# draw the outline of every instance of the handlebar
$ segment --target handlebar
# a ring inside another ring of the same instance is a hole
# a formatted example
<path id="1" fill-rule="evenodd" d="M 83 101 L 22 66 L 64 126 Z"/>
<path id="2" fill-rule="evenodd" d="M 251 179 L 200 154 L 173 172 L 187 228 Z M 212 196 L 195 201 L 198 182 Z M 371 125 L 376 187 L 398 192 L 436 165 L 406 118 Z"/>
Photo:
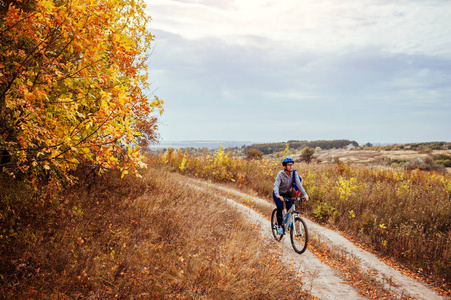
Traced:
<path id="1" fill-rule="evenodd" d="M 287 201 L 291 201 L 300 200 L 301 202 L 305 202 L 306 200 L 306 198 L 304 197 L 294 198 L 290 198 L 284 197 L 284 200 Z"/>

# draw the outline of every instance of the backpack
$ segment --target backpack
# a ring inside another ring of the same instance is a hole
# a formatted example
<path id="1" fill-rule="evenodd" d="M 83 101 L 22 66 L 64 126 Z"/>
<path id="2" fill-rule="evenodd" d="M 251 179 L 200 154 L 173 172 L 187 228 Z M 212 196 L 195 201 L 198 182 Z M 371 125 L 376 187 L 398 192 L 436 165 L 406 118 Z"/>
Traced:
<path id="1" fill-rule="evenodd" d="M 301 193 L 298 189 L 295 183 L 296 174 L 298 176 L 299 178 L 302 185 L 302 179 L 296 172 L 296 170 L 293 170 L 292 178 L 293 178 L 292 186 L 291 197 L 294 198 L 299 198 L 301 194 Z"/>

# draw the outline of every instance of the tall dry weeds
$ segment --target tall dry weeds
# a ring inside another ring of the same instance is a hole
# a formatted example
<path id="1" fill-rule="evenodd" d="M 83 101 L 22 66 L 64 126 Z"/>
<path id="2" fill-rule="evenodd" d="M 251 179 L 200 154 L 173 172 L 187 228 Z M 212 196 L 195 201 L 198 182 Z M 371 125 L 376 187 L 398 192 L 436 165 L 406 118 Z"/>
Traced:
<path id="1" fill-rule="evenodd" d="M 309 297 L 301 291 L 301 283 L 294 275 L 283 268 L 277 256 L 262 245 L 259 235 L 249 224 L 245 218 L 221 203 L 198 191 L 180 189 L 177 181 L 172 174 L 159 168 L 147 170 L 142 179 L 127 177 L 120 181 L 120 174 L 110 173 L 100 178 L 63 189 L 55 183 L 42 186 L 35 183 L 4 178 L 1 183 L 2 191 L 1 203 L 0 296 L 6 299 L 69 299 L 77 298 L 106 299 L 114 298 L 127 299 L 168 299 L 173 298 L 196 299 L 301 299 Z"/>

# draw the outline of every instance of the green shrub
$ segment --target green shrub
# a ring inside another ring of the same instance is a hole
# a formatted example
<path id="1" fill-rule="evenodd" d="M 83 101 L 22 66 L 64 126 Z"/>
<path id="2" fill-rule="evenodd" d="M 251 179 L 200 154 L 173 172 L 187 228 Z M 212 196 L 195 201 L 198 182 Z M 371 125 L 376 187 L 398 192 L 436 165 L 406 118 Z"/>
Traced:
<path id="1" fill-rule="evenodd" d="M 326 203 L 316 206 L 318 207 L 312 211 L 316 219 L 322 222 L 326 222 L 332 215 L 337 215 L 338 213 L 336 209 L 330 205 Z"/>
<path id="2" fill-rule="evenodd" d="M 435 163 L 438 164 L 442 165 L 446 167 L 451 167 L 451 155 L 450 155 L 443 153 L 442 154 L 436 155 L 435 154 L 434 159 L 433 157 Z"/>

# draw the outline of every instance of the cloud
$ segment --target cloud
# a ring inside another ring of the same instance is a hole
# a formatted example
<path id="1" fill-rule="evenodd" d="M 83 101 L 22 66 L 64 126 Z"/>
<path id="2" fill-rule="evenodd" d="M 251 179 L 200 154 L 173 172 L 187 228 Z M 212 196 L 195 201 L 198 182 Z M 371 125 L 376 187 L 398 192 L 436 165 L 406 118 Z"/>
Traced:
<path id="1" fill-rule="evenodd" d="M 212 37 L 225 40 L 229 43 L 234 43 L 234 36 L 251 36 L 268 38 L 281 47 L 296 49 L 326 49 L 336 51 L 351 46 L 382 45 L 387 52 L 404 53 L 431 53 L 437 55 L 450 55 L 451 29 L 449 22 L 451 7 L 446 1 L 400 1 L 396 2 L 378 1 L 364 2 L 357 0 L 340 1 L 328 0 L 306 0 L 301 3 L 297 1 L 263 1 L 259 0 L 229 1 L 226 9 L 223 1 L 184 1 L 154 0 L 149 3 L 149 13 L 154 16 L 156 28 L 181 35 L 190 39 L 197 39 Z"/>
<path id="2" fill-rule="evenodd" d="M 303 5 L 288 1 L 228 2 L 227 7 L 222 1 L 167 1 L 155 0 L 149 9 L 154 19 L 151 29 L 155 37 L 155 49 L 150 65 L 152 86 L 158 89 L 156 93 L 167 101 L 160 134 L 167 140 L 205 139 L 266 140 L 350 138 L 363 142 L 415 141 L 451 139 L 451 135 L 442 128 L 450 128 L 451 103 L 449 83 L 451 79 L 450 21 L 445 17 L 450 11 L 446 2 L 406 1 L 401 2 L 373 1 L 365 6 L 359 1 L 304 1 Z"/>
<path id="3" fill-rule="evenodd" d="M 208 7 L 215 7 L 223 9 L 229 9 L 232 7 L 233 7 L 232 1 L 226 0 L 175 0 L 173 1 L 189 4 L 200 4 L 204 5 Z"/>

